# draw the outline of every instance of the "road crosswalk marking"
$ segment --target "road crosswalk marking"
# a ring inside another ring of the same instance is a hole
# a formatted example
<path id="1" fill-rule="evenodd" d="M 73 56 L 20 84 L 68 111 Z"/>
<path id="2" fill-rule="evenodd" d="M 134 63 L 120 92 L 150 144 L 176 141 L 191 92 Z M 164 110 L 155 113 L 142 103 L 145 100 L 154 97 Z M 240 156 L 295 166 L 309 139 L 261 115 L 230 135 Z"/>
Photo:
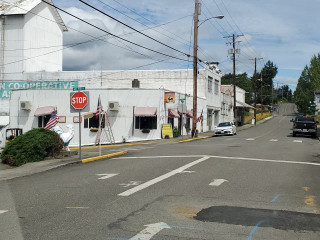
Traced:
<path id="1" fill-rule="evenodd" d="M 9 211 L 7 210 L 0 210 L 0 214 L 7 212 Z"/>
<path id="2" fill-rule="evenodd" d="M 277 139 L 272 139 L 269 141 L 273 142 L 277 142 L 279 140 Z"/>
<path id="3" fill-rule="evenodd" d="M 302 140 L 295 140 L 292 142 L 298 143 L 302 143 Z"/>
<path id="4" fill-rule="evenodd" d="M 256 139 L 252 138 L 249 138 L 245 140 L 249 141 L 254 141 Z"/>

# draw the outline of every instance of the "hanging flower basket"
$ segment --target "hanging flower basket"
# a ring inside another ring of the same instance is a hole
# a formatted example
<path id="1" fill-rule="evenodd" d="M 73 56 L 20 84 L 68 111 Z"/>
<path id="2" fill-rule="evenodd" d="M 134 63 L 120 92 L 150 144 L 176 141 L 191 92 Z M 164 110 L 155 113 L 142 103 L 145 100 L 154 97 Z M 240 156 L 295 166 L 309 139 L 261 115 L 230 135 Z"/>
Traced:
<path id="1" fill-rule="evenodd" d="M 150 129 L 142 129 L 142 133 L 149 133 L 150 131 Z"/>

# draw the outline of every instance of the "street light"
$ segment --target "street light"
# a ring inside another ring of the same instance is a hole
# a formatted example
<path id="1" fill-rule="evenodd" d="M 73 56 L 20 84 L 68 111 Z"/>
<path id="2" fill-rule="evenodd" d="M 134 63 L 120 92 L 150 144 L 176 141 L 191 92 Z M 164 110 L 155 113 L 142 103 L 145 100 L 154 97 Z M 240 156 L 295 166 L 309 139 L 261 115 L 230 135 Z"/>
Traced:
<path id="1" fill-rule="evenodd" d="M 208 18 L 203 21 L 199 24 L 198 16 L 199 14 L 199 0 L 195 0 L 195 6 L 194 25 L 194 37 L 193 66 L 193 120 L 191 136 L 194 137 L 196 136 L 197 113 L 197 64 L 197 59 L 198 61 L 197 55 L 198 35 L 198 29 L 202 24 L 208 20 L 214 18 L 221 19 L 225 16 L 220 15 L 215 17 Z"/>

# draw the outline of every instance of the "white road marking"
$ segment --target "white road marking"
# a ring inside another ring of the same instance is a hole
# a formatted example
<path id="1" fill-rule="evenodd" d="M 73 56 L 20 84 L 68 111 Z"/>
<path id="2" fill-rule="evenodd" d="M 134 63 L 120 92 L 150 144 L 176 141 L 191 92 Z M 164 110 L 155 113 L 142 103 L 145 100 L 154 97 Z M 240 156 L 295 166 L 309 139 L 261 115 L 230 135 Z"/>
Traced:
<path id="1" fill-rule="evenodd" d="M 302 140 L 295 140 L 292 142 L 298 143 L 302 143 Z"/>
<path id="2" fill-rule="evenodd" d="M 161 222 L 158 223 L 151 224 L 147 225 L 144 225 L 148 228 L 146 228 L 139 233 L 133 237 L 128 240 L 149 240 L 158 233 L 162 230 L 167 228 L 168 229 L 172 228 L 165 223 Z"/>
<path id="3" fill-rule="evenodd" d="M 216 179 L 208 185 L 213 186 L 220 186 L 222 183 L 227 182 L 228 182 L 228 180 L 222 179 Z"/>
<path id="4" fill-rule="evenodd" d="M 249 141 L 254 141 L 256 139 L 252 138 L 249 138 L 245 140 Z"/>
<path id="5" fill-rule="evenodd" d="M 7 210 L 0 210 L 0 214 L 7 212 L 9 211 Z"/>
<path id="6" fill-rule="evenodd" d="M 202 158 L 185 165 L 177 169 L 167 173 L 163 175 L 144 183 L 138 186 L 128 190 L 122 193 L 118 194 L 118 196 L 128 196 L 132 195 L 132 194 L 144 189 L 159 182 L 185 170 L 208 159 L 211 158 L 208 156 L 207 156 L 202 157 Z"/>
<path id="7" fill-rule="evenodd" d="M 120 185 L 126 188 L 126 187 L 135 186 L 139 185 L 141 182 L 142 181 L 131 181 L 128 183 L 122 183 L 118 185 Z"/>
<path id="8" fill-rule="evenodd" d="M 265 162 L 281 163 L 296 164 L 307 165 L 320 166 L 320 163 L 306 162 L 302 162 L 286 160 L 278 160 L 264 159 L 248 158 L 238 157 L 218 156 L 213 156 L 207 155 L 202 157 L 214 158 L 218 158 L 236 160 L 252 161 Z M 201 157 L 198 155 L 187 155 L 185 156 L 153 156 L 133 157 L 128 157 L 116 158 L 119 159 L 141 159 L 168 158 L 188 158 Z"/>
<path id="9" fill-rule="evenodd" d="M 278 139 L 272 139 L 269 141 L 274 142 L 278 142 Z"/>
<path id="10" fill-rule="evenodd" d="M 119 174 L 120 173 L 114 174 L 109 174 L 106 173 L 102 174 L 96 174 L 97 176 L 101 176 L 103 177 L 97 178 L 101 180 L 110 178 Z"/>
<path id="11" fill-rule="evenodd" d="M 181 173 L 194 173 L 196 171 L 180 171 L 182 172 L 178 172 Z"/>

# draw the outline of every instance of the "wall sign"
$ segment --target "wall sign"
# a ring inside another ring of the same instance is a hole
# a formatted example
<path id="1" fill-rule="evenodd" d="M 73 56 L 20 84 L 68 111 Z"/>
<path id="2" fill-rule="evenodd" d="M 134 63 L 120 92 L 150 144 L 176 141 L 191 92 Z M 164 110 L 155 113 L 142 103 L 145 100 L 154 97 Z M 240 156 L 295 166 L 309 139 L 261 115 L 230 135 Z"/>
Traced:
<path id="1" fill-rule="evenodd" d="M 175 92 L 165 92 L 164 95 L 165 93 L 164 98 L 164 102 L 167 103 L 175 103 Z"/>
<path id="2" fill-rule="evenodd" d="M 72 89 L 78 87 L 78 81 L 1 81 L 0 84 L 0 98 L 9 98 L 10 96 L 10 91 L 12 90 L 25 89 Z"/>

